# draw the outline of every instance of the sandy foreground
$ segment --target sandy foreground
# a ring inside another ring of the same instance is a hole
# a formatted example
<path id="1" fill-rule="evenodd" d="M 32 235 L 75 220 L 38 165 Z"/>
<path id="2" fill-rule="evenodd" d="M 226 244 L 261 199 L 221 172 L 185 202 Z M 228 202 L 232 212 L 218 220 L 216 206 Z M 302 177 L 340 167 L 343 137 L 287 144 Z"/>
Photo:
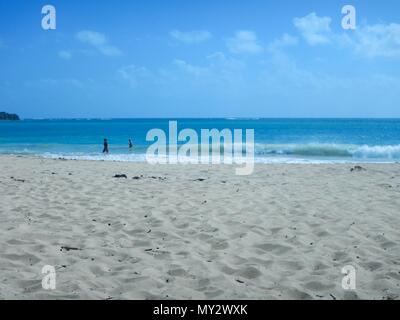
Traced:
<path id="1" fill-rule="evenodd" d="M 0 156 L 0 299 L 305 299 L 400 299 L 400 164 L 364 165 L 365 171 L 350 171 L 351 165 L 256 165 L 254 175 L 243 177 L 235 175 L 233 166 L 212 166 L 158 165 L 112 162 L 70 161 L 23 157 Z M 356 291 L 343 290 L 341 268 L 350 264 L 356 268 Z M 50 264 L 56 268 L 56 290 L 42 289 L 42 267 Z M 114 178 L 114 174 L 126 174 L 128 178 Z"/>

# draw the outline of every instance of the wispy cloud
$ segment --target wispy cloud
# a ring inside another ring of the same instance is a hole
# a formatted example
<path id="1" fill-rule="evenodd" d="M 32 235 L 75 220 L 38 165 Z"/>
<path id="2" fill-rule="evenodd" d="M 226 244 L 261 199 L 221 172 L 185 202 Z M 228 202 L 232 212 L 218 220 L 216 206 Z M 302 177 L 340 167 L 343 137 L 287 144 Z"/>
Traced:
<path id="1" fill-rule="evenodd" d="M 193 65 L 183 60 L 177 59 L 174 60 L 174 65 L 178 67 L 181 70 L 185 72 L 191 76 L 198 78 L 206 75 L 209 73 L 209 69 L 206 67 L 202 67 Z"/>
<path id="2" fill-rule="evenodd" d="M 153 76 L 151 71 L 146 68 L 141 66 L 137 66 L 132 64 L 121 68 L 118 70 L 118 74 L 125 80 L 128 81 L 129 85 L 133 88 L 134 88 L 138 87 L 141 83 L 146 82 L 153 79 Z"/>
<path id="3" fill-rule="evenodd" d="M 271 50 L 278 50 L 285 47 L 294 46 L 298 44 L 298 38 L 285 33 L 286 34 L 283 34 L 281 38 L 275 40 L 271 43 L 269 44 L 268 49 Z"/>
<path id="4" fill-rule="evenodd" d="M 62 50 L 58 52 L 58 56 L 63 59 L 68 60 L 70 60 L 72 57 L 72 53 L 69 51 L 66 50 Z"/>
<path id="5" fill-rule="evenodd" d="M 229 86 L 242 81 L 242 75 L 245 70 L 245 64 L 239 60 L 226 56 L 221 52 L 216 52 L 207 56 L 203 65 L 198 65 L 182 59 L 174 59 L 172 63 L 160 69 L 149 69 L 142 66 L 130 65 L 120 68 L 118 71 L 119 76 L 124 80 L 134 89 L 140 87 L 153 86 L 157 86 L 157 90 L 164 89 L 165 92 L 175 86 L 175 88 L 185 88 L 206 87 L 211 86 L 215 91 L 216 88 L 225 89 Z"/>
<path id="6" fill-rule="evenodd" d="M 232 53 L 236 53 L 239 54 L 241 53 L 256 54 L 263 52 L 263 48 L 258 42 L 257 36 L 255 32 L 247 30 L 241 30 L 236 32 L 234 37 L 227 39 L 227 45 L 229 49 Z"/>
<path id="7" fill-rule="evenodd" d="M 122 54 L 122 53 L 118 47 L 109 44 L 109 42 L 107 38 L 104 34 L 97 32 L 88 30 L 84 30 L 82 31 L 81 31 L 76 34 L 76 38 L 83 43 L 87 44 L 95 48 L 97 51 L 106 56 L 117 56 Z"/>
<path id="8" fill-rule="evenodd" d="M 400 57 L 400 24 L 393 23 L 389 24 L 378 24 L 369 26 L 359 27 L 355 33 L 356 37 L 353 44 L 356 53 L 370 58 L 379 57 Z"/>
<path id="9" fill-rule="evenodd" d="M 390 58 L 396 58 L 400 57 L 400 24 L 394 23 L 387 24 L 363 25 L 358 27 L 355 31 L 338 33 L 333 32 L 330 27 L 332 19 L 329 17 L 320 17 L 314 12 L 302 18 L 294 18 L 293 23 L 307 43 L 311 45 L 326 44 L 335 44 L 341 47 L 345 47 L 349 48 L 356 54 L 369 58 L 383 57 Z M 290 38 L 286 38 L 286 40 L 282 39 L 284 41 L 275 43 L 275 45 L 290 43 Z"/>
<path id="10" fill-rule="evenodd" d="M 315 12 L 313 12 L 304 17 L 298 18 L 294 18 L 293 22 L 295 26 L 299 31 L 305 40 L 311 45 L 325 44 L 330 42 L 331 29 L 330 26 L 332 19 L 329 17 L 321 17 L 317 16 Z"/>
<path id="11" fill-rule="evenodd" d="M 191 31 L 185 32 L 177 30 L 173 30 L 170 32 L 170 36 L 175 39 L 186 44 L 196 44 L 204 42 L 212 38 L 212 34 L 208 31 L 204 30 L 195 31 Z"/>

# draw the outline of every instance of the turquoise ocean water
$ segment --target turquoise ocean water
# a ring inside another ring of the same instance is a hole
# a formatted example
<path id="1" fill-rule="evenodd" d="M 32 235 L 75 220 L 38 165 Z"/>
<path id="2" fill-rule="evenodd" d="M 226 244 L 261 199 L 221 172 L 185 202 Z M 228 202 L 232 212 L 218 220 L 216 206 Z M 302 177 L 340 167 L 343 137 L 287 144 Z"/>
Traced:
<path id="1" fill-rule="evenodd" d="M 126 161 L 145 161 L 145 151 L 152 142 L 145 141 L 147 132 L 154 128 L 161 128 L 168 134 L 168 120 L 178 120 L 178 131 L 189 127 L 200 134 L 200 129 L 255 129 L 255 162 L 277 163 L 373 162 L 400 162 L 400 119 L 232 119 L 91 119 L 57 120 L 24 120 L 16 122 L 0 121 L 0 154 L 37 155 L 47 157 L 63 157 L 73 159 Z M 101 154 L 104 136 L 109 140 L 111 154 L 105 155 Z M 133 140 L 134 146 L 133 151 L 127 148 L 129 137 Z"/>

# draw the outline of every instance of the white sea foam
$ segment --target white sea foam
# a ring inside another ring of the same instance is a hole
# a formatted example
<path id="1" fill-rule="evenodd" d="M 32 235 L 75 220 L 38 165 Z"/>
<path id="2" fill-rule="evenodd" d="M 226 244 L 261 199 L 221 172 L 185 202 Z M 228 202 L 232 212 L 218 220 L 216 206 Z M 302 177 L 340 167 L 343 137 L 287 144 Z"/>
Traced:
<path id="1" fill-rule="evenodd" d="M 339 157 L 359 159 L 373 159 L 400 160 L 400 145 L 374 146 L 369 146 L 365 145 L 361 146 L 356 145 L 336 144 L 256 144 L 255 149 L 256 155 L 260 156 L 283 155 L 297 156 L 318 157 Z"/>
<path id="2" fill-rule="evenodd" d="M 319 158 L 308 158 L 278 156 L 274 157 L 254 157 L 254 163 L 271 164 L 331 164 L 338 163 L 340 164 L 365 162 L 368 163 L 392 163 L 396 162 L 395 160 L 381 159 L 350 158 L 346 159 L 330 158 L 323 159 Z M 75 160 L 98 161 L 130 162 L 146 162 L 146 155 L 142 154 L 126 155 L 128 154 L 98 155 L 76 155 L 54 154 L 42 154 L 41 156 L 46 158 L 57 159 Z M 179 157 L 178 163 L 183 164 L 187 164 L 195 162 L 202 163 L 202 158 Z M 222 156 L 220 163 L 224 163 Z M 211 158 L 209 158 L 209 163 L 211 163 Z M 230 163 L 228 159 L 225 163 Z"/>
<path id="3" fill-rule="evenodd" d="M 384 162 L 391 163 L 400 161 L 400 145 L 382 145 L 378 146 L 358 145 L 332 144 L 265 144 L 257 143 L 255 146 L 255 163 L 350 163 L 363 162 L 380 163 Z M 137 153 L 123 153 L 118 152 L 105 155 L 101 153 L 90 153 L 78 152 L 38 151 L 37 149 L 24 147 L 19 149 L 15 148 L 0 149 L 0 153 L 5 154 L 32 155 L 42 156 L 48 158 L 61 158 L 75 160 L 110 161 L 131 162 L 146 162 L 146 147 L 142 146 Z M 178 163 L 188 163 L 194 161 L 188 157 L 181 157 Z M 221 162 L 223 162 L 223 144 L 221 144 Z M 245 152 L 245 145 L 243 145 L 243 152 Z"/>
<path id="4" fill-rule="evenodd" d="M 386 146 L 365 146 L 367 145 L 359 147 L 353 152 L 353 156 L 355 156 L 361 158 L 375 158 L 396 159 L 400 159 L 400 145 Z"/>
<path id="5" fill-rule="evenodd" d="M 146 154 L 110 154 L 106 155 L 102 154 L 92 154 L 88 155 L 76 154 L 67 154 L 47 153 L 40 155 L 46 158 L 56 159 L 77 160 L 100 161 L 106 161 L 129 162 L 146 162 Z"/>

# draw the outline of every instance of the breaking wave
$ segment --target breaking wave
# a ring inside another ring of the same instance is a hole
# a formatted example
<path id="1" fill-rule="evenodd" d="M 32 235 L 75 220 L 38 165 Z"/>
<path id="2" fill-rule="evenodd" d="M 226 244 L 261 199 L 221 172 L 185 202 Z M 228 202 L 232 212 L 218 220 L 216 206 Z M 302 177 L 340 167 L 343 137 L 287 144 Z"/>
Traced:
<path id="1" fill-rule="evenodd" d="M 342 158 L 365 159 L 372 159 L 395 160 L 400 159 L 400 145 L 374 146 L 363 145 L 363 146 L 356 145 L 334 144 L 275 144 L 256 144 L 255 149 L 256 156 L 267 156 L 278 155 L 312 157 L 327 157 Z"/>
<path id="2" fill-rule="evenodd" d="M 303 144 L 269 144 L 255 143 L 255 162 L 264 163 L 322 163 L 329 162 L 333 163 L 354 162 L 362 161 L 365 162 L 395 162 L 400 161 L 400 145 L 379 145 L 375 146 L 361 145 L 335 144 L 319 144 L 315 143 Z M 41 146 L 41 148 L 8 148 L 4 149 L 0 148 L 0 154 L 33 155 L 49 158 L 60 158 L 74 160 L 110 161 L 129 162 L 142 162 L 146 161 L 146 146 L 140 146 L 130 153 L 122 152 L 123 148 L 115 150 L 107 155 L 92 151 L 86 152 L 75 152 L 70 150 L 66 151 L 55 150 Z M 243 154 L 246 152 L 246 146 L 242 145 Z M 224 152 L 223 145 L 221 145 L 221 157 Z M 90 148 L 98 150 L 98 146 Z M 199 147 L 199 157 L 201 155 Z"/>

